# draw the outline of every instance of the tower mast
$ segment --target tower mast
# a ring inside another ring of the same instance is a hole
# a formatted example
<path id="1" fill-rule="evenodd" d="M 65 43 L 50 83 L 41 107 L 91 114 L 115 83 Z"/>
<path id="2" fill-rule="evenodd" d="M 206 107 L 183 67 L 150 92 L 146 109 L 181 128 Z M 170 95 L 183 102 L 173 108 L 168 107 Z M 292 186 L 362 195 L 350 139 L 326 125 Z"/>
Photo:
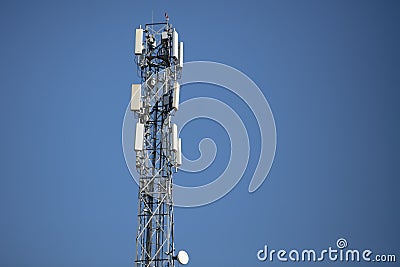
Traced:
<path id="1" fill-rule="evenodd" d="M 180 78 L 183 65 L 183 43 L 178 41 L 178 34 L 169 22 L 167 14 L 166 21 L 146 24 L 144 29 L 140 28 L 136 29 L 135 52 L 137 65 L 141 83 L 132 85 L 131 109 L 137 118 L 135 141 L 134 148 L 136 152 L 136 167 L 139 174 L 138 211 L 138 226 L 136 240 L 136 246 L 137 250 L 135 263 L 135 267 L 175 267 L 174 259 L 183 264 L 187 264 L 188 260 L 187 252 L 181 251 L 175 255 L 174 238 L 174 229 L 172 183 L 173 172 L 176 172 L 181 163 L 181 141 L 178 135 L 177 126 L 171 122 L 171 117 L 179 108 L 179 94 L 180 86 L 178 82 Z"/>

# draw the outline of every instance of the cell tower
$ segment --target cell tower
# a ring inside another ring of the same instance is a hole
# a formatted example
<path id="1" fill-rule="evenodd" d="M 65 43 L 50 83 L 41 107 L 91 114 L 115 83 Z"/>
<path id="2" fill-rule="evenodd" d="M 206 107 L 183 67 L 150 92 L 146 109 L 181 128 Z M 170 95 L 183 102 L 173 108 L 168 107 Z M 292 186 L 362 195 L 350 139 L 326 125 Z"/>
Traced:
<path id="1" fill-rule="evenodd" d="M 183 65 L 183 43 L 178 41 L 178 33 L 169 22 L 167 14 L 166 21 L 158 23 L 150 23 L 145 25 L 144 30 L 141 26 L 136 30 L 135 51 L 135 57 L 142 84 L 132 84 L 131 108 L 138 120 L 136 127 L 136 132 L 134 148 L 136 152 L 136 167 L 139 174 L 138 213 L 138 226 L 136 240 L 136 246 L 137 250 L 135 263 L 135 267 L 175 267 L 175 260 L 182 264 L 187 264 L 190 259 L 185 251 L 175 252 L 174 241 L 174 223 L 173 212 L 172 179 L 173 174 L 181 164 L 181 140 L 178 136 L 177 124 L 171 123 L 171 116 L 178 110 L 180 86 L 178 82 L 180 78 Z"/>

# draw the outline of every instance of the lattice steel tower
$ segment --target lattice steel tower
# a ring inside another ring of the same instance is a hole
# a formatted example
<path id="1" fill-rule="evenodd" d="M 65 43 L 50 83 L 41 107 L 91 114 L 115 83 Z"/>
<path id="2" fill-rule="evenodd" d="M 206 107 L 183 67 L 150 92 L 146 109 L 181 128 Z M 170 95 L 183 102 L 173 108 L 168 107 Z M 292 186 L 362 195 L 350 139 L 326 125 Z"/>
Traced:
<path id="1" fill-rule="evenodd" d="M 176 254 L 174 244 L 174 223 L 173 212 L 172 179 L 173 174 L 181 164 L 181 141 L 178 135 L 177 126 L 171 122 L 171 116 L 178 110 L 180 86 L 178 82 L 180 78 L 183 65 L 183 43 L 178 41 L 178 34 L 169 22 L 167 14 L 165 22 L 146 24 L 144 28 L 136 28 L 135 57 L 142 84 L 132 84 L 131 110 L 135 112 L 137 119 L 135 142 L 134 148 L 136 152 L 136 168 L 140 175 L 138 199 L 138 226 L 136 240 L 137 253 L 135 263 L 135 267 L 175 267 L 175 260 L 182 264 L 186 264 L 189 260 L 186 251 L 181 251 Z"/>

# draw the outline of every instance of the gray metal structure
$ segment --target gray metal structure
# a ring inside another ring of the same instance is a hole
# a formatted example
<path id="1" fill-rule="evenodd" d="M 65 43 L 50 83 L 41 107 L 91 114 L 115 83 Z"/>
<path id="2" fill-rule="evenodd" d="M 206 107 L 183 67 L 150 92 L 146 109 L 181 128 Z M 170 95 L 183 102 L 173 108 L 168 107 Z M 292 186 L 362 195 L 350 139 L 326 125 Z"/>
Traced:
<path id="1" fill-rule="evenodd" d="M 136 168 L 140 175 L 138 199 L 138 226 L 136 240 L 136 246 L 137 250 L 135 262 L 135 267 L 173 267 L 177 258 L 174 245 L 174 229 L 172 183 L 172 176 L 179 166 L 181 161 L 180 142 L 176 125 L 171 122 L 171 116 L 178 110 L 180 89 L 178 81 L 183 65 L 183 43 L 178 43 L 178 35 L 166 17 L 166 22 L 145 24 L 144 29 L 136 29 L 135 53 L 141 84 L 132 85 L 131 110 L 135 112 L 138 122 L 136 126 L 135 146 L 136 156 Z"/>

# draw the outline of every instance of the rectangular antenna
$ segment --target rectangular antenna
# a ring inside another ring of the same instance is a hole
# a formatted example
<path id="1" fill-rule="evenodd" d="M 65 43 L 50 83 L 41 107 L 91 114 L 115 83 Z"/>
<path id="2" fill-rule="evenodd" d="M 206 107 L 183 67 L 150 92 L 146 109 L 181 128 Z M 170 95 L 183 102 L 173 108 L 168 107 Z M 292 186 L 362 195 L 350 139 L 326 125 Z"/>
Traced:
<path id="1" fill-rule="evenodd" d="M 136 29 L 135 48 L 135 55 L 141 55 L 143 50 L 143 29 Z"/>
<path id="2" fill-rule="evenodd" d="M 178 149 L 178 135 L 177 126 L 176 124 L 172 124 L 172 149 L 175 153 Z"/>
<path id="3" fill-rule="evenodd" d="M 176 112 L 179 108 L 179 104 L 180 88 L 180 84 L 176 81 L 175 80 L 174 84 L 173 99 L 172 108 L 176 109 L 175 110 Z"/>
<path id="4" fill-rule="evenodd" d="M 178 143 L 178 147 L 176 163 L 178 167 L 181 166 L 182 162 L 181 146 L 181 138 L 179 138 Z"/>
<path id="5" fill-rule="evenodd" d="M 179 67 L 183 68 L 183 42 L 180 42 L 179 49 Z"/>
<path id="6" fill-rule="evenodd" d="M 178 51 L 179 45 L 178 34 L 174 29 L 172 37 L 172 57 L 175 57 L 173 58 L 178 59 L 179 55 L 179 49 Z"/>
<path id="7" fill-rule="evenodd" d="M 140 111 L 141 107 L 141 84 L 132 84 L 132 89 L 131 100 L 130 105 L 131 103 L 131 111 Z"/>
<path id="8" fill-rule="evenodd" d="M 136 130 L 135 139 L 134 150 L 137 151 L 141 151 L 143 150 L 143 146 L 144 130 L 144 124 L 138 122 L 136 125 Z"/>

